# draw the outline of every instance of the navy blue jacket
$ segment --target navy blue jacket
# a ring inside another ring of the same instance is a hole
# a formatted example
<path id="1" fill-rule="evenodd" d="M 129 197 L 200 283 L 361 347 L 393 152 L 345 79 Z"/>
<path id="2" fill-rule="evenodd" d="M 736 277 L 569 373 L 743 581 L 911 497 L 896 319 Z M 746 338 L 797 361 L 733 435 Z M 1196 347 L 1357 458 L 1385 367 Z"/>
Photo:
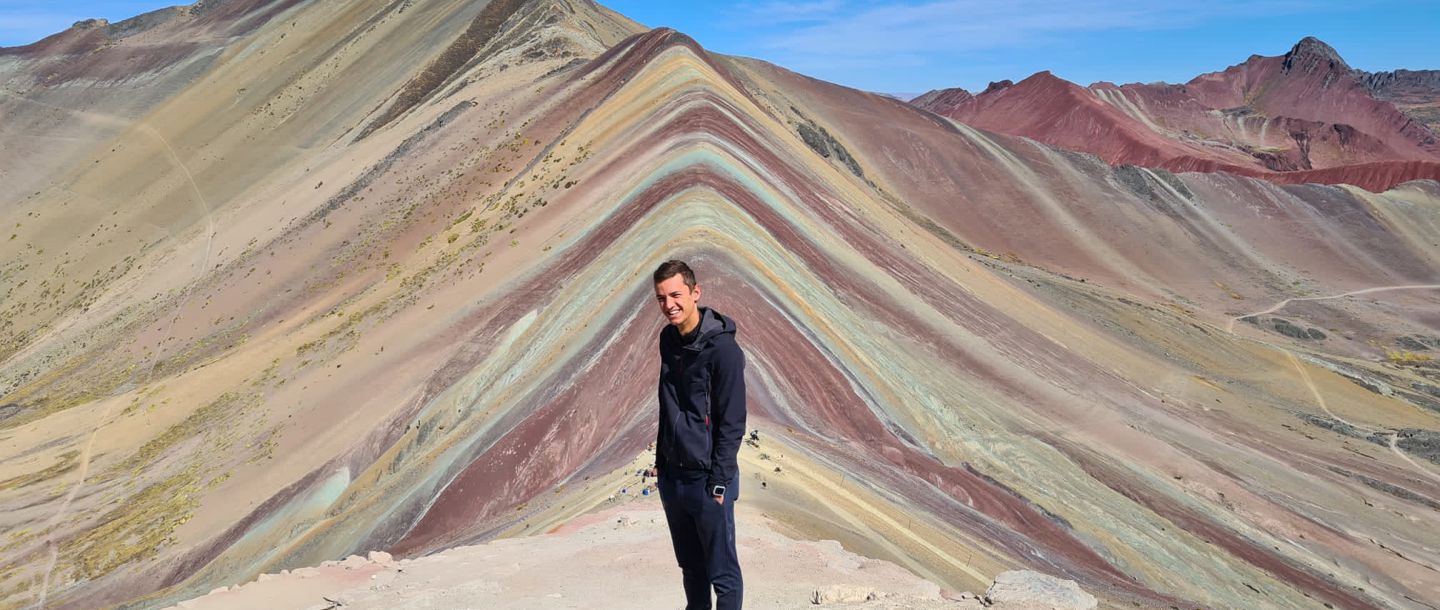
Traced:
<path id="1" fill-rule="evenodd" d="M 735 339 L 736 327 L 734 321 L 707 307 L 699 308 L 701 320 L 693 340 L 685 342 L 674 325 L 668 323 L 659 333 L 660 371 L 658 391 L 659 401 L 659 423 L 656 445 L 656 469 L 703 471 L 707 473 L 707 486 L 728 485 L 738 472 L 737 455 L 745 432 L 746 406 L 744 375 L 744 354 Z"/>

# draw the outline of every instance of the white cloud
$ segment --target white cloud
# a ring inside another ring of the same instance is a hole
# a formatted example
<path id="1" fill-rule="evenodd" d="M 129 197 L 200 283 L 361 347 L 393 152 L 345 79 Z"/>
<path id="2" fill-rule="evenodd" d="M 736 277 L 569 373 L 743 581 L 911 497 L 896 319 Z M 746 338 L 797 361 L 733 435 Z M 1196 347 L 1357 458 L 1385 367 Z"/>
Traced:
<path id="1" fill-rule="evenodd" d="M 956 52 L 1017 47 L 1062 36 L 1071 32 L 1146 29 L 1182 26 L 1246 12 L 1291 12 L 1315 5 L 1289 0 L 1242 2 L 1235 0 L 1212 0 L 1201 3 L 1180 3 L 1156 0 L 932 0 L 915 3 L 893 0 L 854 7 L 836 2 L 818 2 L 825 10 L 798 5 L 794 9 L 772 8 L 773 22 L 795 22 L 797 13 L 810 15 L 800 27 L 762 32 L 755 39 L 756 46 L 792 59 L 802 56 L 885 56 L 890 54 Z M 765 5 L 749 8 L 742 18 L 764 21 Z"/>
<path id="2" fill-rule="evenodd" d="M 726 30 L 736 33 L 735 50 L 820 78 L 875 90 L 917 89 L 916 83 L 978 86 L 997 77 L 1020 78 L 1038 69 L 1063 69 L 1064 61 L 1030 61 L 1034 54 L 1061 52 L 1076 40 L 1096 41 L 1098 37 L 1123 36 L 1128 32 L 1224 27 L 1225 23 L 1279 16 L 1312 15 L 1318 11 L 1377 4 L 1386 0 L 1206 0 L 1180 3 L 1173 0 L 819 0 L 792 4 L 773 2 L 734 5 L 721 13 Z M 1000 60 L 1019 63 L 1007 72 L 981 68 Z"/>
<path id="3" fill-rule="evenodd" d="M 738 5 L 739 12 L 747 16 L 749 20 L 764 24 L 775 25 L 825 20 L 839 14 L 844 7 L 843 0 L 816 0 L 807 2 L 785 2 L 743 3 Z"/>

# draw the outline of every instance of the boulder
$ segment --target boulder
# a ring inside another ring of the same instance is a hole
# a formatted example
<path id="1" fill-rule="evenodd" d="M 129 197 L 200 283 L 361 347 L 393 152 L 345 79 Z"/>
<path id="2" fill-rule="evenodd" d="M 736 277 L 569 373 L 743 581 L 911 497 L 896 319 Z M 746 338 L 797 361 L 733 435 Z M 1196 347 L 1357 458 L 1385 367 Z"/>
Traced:
<path id="1" fill-rule="evenodd" d="M 872 588 L 850 585 L 831 585 L 814 591 L 811 596 L 811 603 L 817 605 L 860 602 L 870 601 L 881 597 Z"/>
<path id="2" fill-rule="evenodd" d="M 1084 591 L 1074 581 L 1061 579 L 1029 570 L 1003 572 L 999 574 L 986 592 L 986 598 L 991 606 L 998 609 L 1011 608 L 1047 608 L 1055 610 L 1094 610 L 1098 605 L 1098 599 Z"/>

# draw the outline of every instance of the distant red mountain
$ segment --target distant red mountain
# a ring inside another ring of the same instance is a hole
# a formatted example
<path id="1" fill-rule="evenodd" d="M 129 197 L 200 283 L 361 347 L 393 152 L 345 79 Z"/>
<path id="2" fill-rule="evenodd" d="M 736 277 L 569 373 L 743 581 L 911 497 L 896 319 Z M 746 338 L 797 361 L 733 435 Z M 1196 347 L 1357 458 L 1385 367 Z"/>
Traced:
<path id="1" fill-rule="evenodd" d="M 935 90 L 914 99 L 911 104 L 982 129 L 1027 137 L 1060 147 L 1092 153 L 1112 164 L 1129 164 L 1180 171 L 1224 171 L 1287 182 L 1351 183 L 1372 190 L 1385 190 L 1400 182 L 1421 178 L 1440 179 L 1440 139 L 1430 127 L 1377 96 L 1377 90 L 1394 91 L 1414 106 L 1424 106 L 1428 82 L 1426 73 L 1407 73 L 1399 78 L 1352 70 L 1328 44 L 1307 36 L 1282 57 L 1255 56 L 1222 71 L 1201 75 L 1182 85 L 1097 83 L 1085 88 L 1042 71 L 1015 84 L 1002 80 L 976 96 L 959 89 Z"/>
<path id="2" fill-rule="evenodd" d="M 933 90 L 911 100 L 912 104 L 923 107 L 934 112 L 944 114 L 952 111 L 956 108 L 974 99 L 973 95 L 961 88 L 952 88 L 948 89 Z"/>

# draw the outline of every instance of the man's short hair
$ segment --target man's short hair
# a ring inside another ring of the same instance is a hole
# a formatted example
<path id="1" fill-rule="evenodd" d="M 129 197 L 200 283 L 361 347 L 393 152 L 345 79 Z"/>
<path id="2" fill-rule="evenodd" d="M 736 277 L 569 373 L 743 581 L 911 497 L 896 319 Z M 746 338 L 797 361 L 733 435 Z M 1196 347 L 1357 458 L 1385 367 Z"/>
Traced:
<path id="1" fill-rule="evenodd" d="M 664 262 L 656 269 L 653 275 L 654 283 L 658 284 L 678 274 L 682 275 L 685 285 L 692 290 L 696 285 L 696 281 L 695 276 L 691 268 L 684 262 L 679 260 L 672 259 Z"/>

